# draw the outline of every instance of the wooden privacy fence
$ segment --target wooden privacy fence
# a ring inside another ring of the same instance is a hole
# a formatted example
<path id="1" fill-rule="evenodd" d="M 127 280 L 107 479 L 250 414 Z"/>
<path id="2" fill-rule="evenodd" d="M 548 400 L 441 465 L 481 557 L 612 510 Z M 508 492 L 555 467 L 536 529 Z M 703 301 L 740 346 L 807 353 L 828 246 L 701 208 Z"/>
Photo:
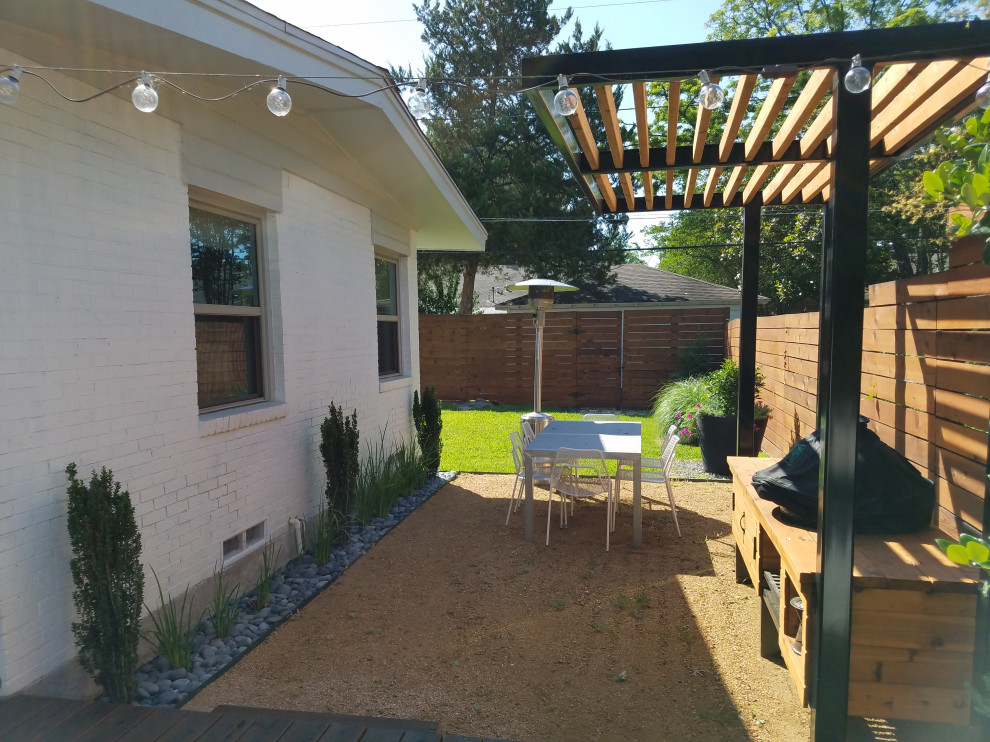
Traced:
<path id="1" fill-rule="evenodd" d="M 979 528 L 982 524 L 990 411 L 990 267 L 979 261 L 983 240 L 962 240 L 950 250 L 950 270 L 937 274 L 871 286 L 864 321 L 861 413 L 871 419 L 870 427 L 887 443 L 902 453 L 936 484 L 939 503 L 947 513 Z M 759 318 L 757 336 L 757 363 L 767 379 L 762 397 L 773 409 L 763 446 L 772 455 L 782 455 L 816 427 L 818 313 L 810 313 Z M 730 355 L 738 360 L 739 321 L 729 324 Z M 957 524 L 943 520 L 941 526 L 953 532 Z"/>
<path id="2" fill-rule="evenodd" d="M 716 361 L 724 357 L 728 308 L 593 311 L 549 311 L 544 332 L 542 398 L 544 405 L 562 407 L 605 407 L 617 409 L 648 409 L 656 392 L 677 369 L 679 356 L 700 341 L 706 354 Z M 441 400 L 468 400 L 480 397 L 507 404 L 532 404 L 535 334 L 531 313 L 492 315 L 423 315 L 419 316 L 421 386 L 434 386 Z"/>

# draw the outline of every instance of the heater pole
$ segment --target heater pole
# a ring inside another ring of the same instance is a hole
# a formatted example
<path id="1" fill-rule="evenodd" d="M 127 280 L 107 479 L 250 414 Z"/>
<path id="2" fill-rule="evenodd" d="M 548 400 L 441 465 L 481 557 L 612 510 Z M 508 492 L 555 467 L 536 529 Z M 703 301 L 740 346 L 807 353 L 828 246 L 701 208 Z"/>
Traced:
<path id="1" fill-rule="evenodd" d="M 534 312 L 534 326 L 536 330 L 535 355 L 534 376 L 534 412 L 541 413 L 542 389 L 541 391 L 542 377 L 542 357 L 543 329 L 545 325 L 545 310 L 537 308 Z"/>

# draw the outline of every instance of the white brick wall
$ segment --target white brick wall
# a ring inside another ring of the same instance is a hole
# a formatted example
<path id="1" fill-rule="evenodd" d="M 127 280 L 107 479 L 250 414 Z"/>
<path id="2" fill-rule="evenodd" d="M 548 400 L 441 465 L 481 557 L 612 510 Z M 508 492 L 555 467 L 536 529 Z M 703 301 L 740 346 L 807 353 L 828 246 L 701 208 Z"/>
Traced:
<path id="1" fill-rule="evenodd" d="M 41 87 L 24 85 L 17 106 L 0 106 L 0 202 L 5 204 L 6 223 L 0 234 L 0 628 L 0 694 L 11 694 L 73 659 L 75 652 L 69 628 L 72 617 L 64 467 L 73 460 L 87 480 L 92 467 L 107 466 L 131 493 L 143 539 L 149 606 L 158 602 L 148 566 L 154 567 L 167 593 L 210 578 L 225 538 L 266 519 L 270 532 L 283 532 L 289 515 L 311 515 L 322 497 L 324 476 L 318 452 L 319 426 L 331 401 L 357 411 L 363 442 L 374 441 L 385 426 L 393 437 L 409 435 L 409 401 L 419 370 L 413 366 L 407 379 L 378 384 L 371 211 L 298 176 L 283 174 L 283 212 L 269 215 L 266 226 L 274 351 L 285 374 L 277 403 L 257 411 L 201 421 L 197 409 L 195 348 L 188 241 L 188 190 L 183 178 L 180 126 L 163 115 L 138 114 L 128 102 L 109 95 L 81 106 L 61 103 Z M 405 341 L 416 348 L 414 259 L 405 270 Z"/>

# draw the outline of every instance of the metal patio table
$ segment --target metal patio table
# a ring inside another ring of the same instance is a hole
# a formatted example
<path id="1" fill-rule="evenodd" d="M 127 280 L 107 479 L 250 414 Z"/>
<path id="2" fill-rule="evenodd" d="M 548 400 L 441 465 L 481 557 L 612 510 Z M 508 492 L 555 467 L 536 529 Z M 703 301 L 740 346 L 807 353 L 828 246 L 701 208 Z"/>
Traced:
<path id="1" fill-rule="evenodd" d="M 524 506 L 525 540 L 533 540 L 534 524 L 533 457 L 545 457 L 552 458 L 561 447 L 601 451 L 606 459 L 627 462 L 633 466 L 633 547 L 640 547 L 642 538 L 641 481 L 641 423 L 620 421 L 572 421 L 554 420 L 529 443 L 524 452 L 525 482 L 525 501 Z"/>

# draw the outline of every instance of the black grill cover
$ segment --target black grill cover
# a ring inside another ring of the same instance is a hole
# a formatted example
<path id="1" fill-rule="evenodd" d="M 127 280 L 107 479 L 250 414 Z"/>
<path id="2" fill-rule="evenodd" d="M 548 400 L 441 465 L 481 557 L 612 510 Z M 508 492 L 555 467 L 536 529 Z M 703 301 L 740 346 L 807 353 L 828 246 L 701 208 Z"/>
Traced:
<path id="1" fill-rule="evenodd" d="M 868 419 L 861 415 L 858 433 L 856 486 L 854 512 L 854 532 L 868 534 L 895 534 L 912 532 L 930 525 L 935 504 L 934 483 L 920 474 L 911 463 L 898 452 L 881 441 L 877 435 L 867 427 Z M 818 429 L 795 445 L 780 463 L 754 473 L 752 483 L 761 497 L 776 503 L 785 510 L 785 519 L 813 528 L 817 526 L 818 502 L 818 475 L 821 445 L 819 431 Z"/>

